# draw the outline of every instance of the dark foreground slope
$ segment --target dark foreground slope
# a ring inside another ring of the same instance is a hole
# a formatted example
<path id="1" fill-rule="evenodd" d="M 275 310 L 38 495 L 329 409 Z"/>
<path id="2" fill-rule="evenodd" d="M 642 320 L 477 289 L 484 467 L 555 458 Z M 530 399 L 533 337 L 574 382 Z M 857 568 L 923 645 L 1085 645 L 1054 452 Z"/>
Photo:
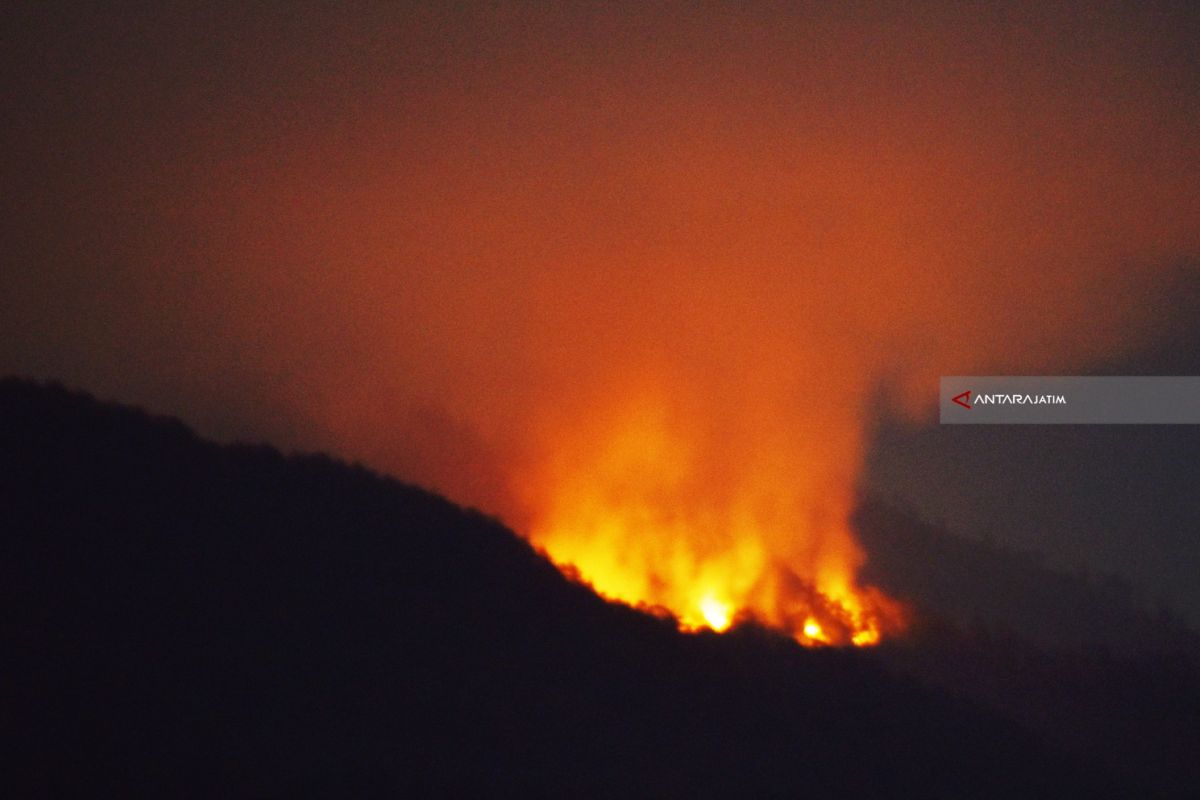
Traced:
<path id="1" fill-rule="evenodd" d="M 1033 556 L 967 538 L 874 499 L 859 505 L 855 527 L 871 558 L 864 574 L 869 581 L 906 600 L 917 619 L 906 637 L 874 651 L 893 668 L 990 708 L 1085 761 L 1102 763 L 1134 784 L 1169 797 L 1200 797 L 1200 637 L 1167 609 L 1140 604 L 1130 586 L 1111 576 L 1099 578 L 1057 571 Z"/>
<path id="2" fill-rule="evenodd" d="M 0 775 L 5 795 L 154 793 L 161 795 L 497 795 L 1055 797 L 1118 790 L 1094 770 L 1057 756 L 1002 721 L 887 673 L 861 653 L 810 652 L 754 629 L 723 636 L 681 636 L 665 622 L 605 603 L 569 581 L 504 527 L 422 491 L 322 457 L 286 458 L 266 447 L 220 447 L 198 440 L 183 426 L 53 388 L 0 381 L 0 650 L 3 654 L 3 736 L 14 770 Z"/>

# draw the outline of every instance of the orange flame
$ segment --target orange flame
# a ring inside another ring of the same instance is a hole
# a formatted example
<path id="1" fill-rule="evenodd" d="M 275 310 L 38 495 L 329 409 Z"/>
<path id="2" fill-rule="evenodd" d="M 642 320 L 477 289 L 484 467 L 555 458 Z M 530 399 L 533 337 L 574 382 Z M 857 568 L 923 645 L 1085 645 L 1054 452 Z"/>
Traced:
<path id="1" fill-rule="evenodd" d="M 824 515 L 800 512 L 819 499 L 802 491 L 803 481 L 781 481 L 764 468 L 729 487 L 715 486 L 703 466 L 700 449 L 669 416 L 663 403 L 641 397 L 591 432 L 568 436 L 557 457 L 534 483 L 536 516 L 531 537 L 564 571 L 590 584 L 600 595 L 638 607 L 669 610 L 683 630 L 710 629 L 721 633 L 741 621 L 751 620 L 787 631 L 802 645 L 868 645 L 903 627 L 903 607 L 875 588 L 858 585 L 854 576 L 864 557 L 845 524 L 844 508 Z M 781 556 L 779 541 L 791 541 L 791 552 L 810 555 L 785 561 Z"/>

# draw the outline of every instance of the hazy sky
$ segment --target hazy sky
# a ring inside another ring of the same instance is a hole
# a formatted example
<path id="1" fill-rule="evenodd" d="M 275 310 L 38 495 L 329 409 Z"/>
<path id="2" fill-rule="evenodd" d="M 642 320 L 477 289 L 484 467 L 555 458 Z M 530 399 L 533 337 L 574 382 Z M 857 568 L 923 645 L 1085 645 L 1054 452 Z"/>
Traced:
<path id="1" fill-rule="evenodd" d="M 771 557 L 820 564 L 822 548 L 842 549 L 838 521 L 875 453 L 870 435 L 882 415 L 928 426 L 938 374 L 1089 373 L 1157 348 L 1187 326 L 1173 290 L 1195 272 L 1200 241 L 1197 19 L 1184 4 L 781 4 L 594 5 L 158 3 L 37 4 L 6 13 L 0 49 L 3 77 L 0 371 L 53 379 L 185 418 L 206 433 L 333 449 L 503 515 L 524 530 L 563 516 L 564 489 L 610 468 L 608 491 L 634 492 L 660 525 L 693 508 L 769 521 L 804 515 L 803 530 L 761 535 Z M 1079 531 L 1046 549 L 1087 561 L 1090 546 L 1145 584 L 1165 561 L 1137 562 L 1137 547 Z M 649 425 L 665 456 L 629 465 L 605 449 Z M 912 487 L 930 513 L 965 507 L 954 491 Z M 1087 483 L 1065 506 L 1089 508 Z M 702 556 L 726 545 L 706 539 L 692 543 Z"/>

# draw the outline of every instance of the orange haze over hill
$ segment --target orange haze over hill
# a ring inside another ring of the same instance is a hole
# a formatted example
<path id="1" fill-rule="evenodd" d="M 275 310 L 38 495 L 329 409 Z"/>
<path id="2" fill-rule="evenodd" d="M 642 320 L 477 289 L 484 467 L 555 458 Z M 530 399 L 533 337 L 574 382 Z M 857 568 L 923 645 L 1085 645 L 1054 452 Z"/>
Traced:
<path id="1" fill-rule="evenodd" d="M 1196 255 L 1200 232 L 1197 74 L 1168 16 L 1089 4 L 880 8 L 732 6 L 701 15 L 661 8 L 381 8 L 356 17 L 329 8 L 298 17 L 263 6 L 237 24 L 258 34 L 231 42 L 217 17 L 148 17 L 140 26 L 172 25 L 173 47 L 137 30 L 79 29 L 83 55 L 108 47 L 120 55 L 65 96 L 22 84 L 31 111 L 8 134 L 6 181 L 27 200 L 10 218 L 12 271 L 0 285 L 10 302 L 1 347 L 12 370 L 53 369 L 56 378 L 295 446 L 331 448 L 499 515 L 612 598 L 670 608 L 685 625 L 724 628 L 746 611 L 809 642 L 869 642 L 901 623 L 896 604 L 855 580 L 865 557 L 846 522 L 870 424 L 886 409 L 926 418 L 938 374 L 1073 372 L 1158 335 L 1155 305 L 1172 270 Z"/>

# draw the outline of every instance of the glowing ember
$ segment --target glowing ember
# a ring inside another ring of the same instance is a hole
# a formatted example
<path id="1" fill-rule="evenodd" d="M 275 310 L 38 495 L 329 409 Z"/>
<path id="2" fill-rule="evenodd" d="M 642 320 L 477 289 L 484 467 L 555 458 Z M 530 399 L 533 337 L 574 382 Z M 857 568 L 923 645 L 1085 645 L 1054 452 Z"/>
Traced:
<path id="1" fill-rule="evenodd" d="M 699 602 L 700 610 L 705 620 L 712 629 L 719 632 L 727 629 L 731 623 L 731 614 L 730 607 L 716 599 L 711 595 L 707 595 Z"/>

